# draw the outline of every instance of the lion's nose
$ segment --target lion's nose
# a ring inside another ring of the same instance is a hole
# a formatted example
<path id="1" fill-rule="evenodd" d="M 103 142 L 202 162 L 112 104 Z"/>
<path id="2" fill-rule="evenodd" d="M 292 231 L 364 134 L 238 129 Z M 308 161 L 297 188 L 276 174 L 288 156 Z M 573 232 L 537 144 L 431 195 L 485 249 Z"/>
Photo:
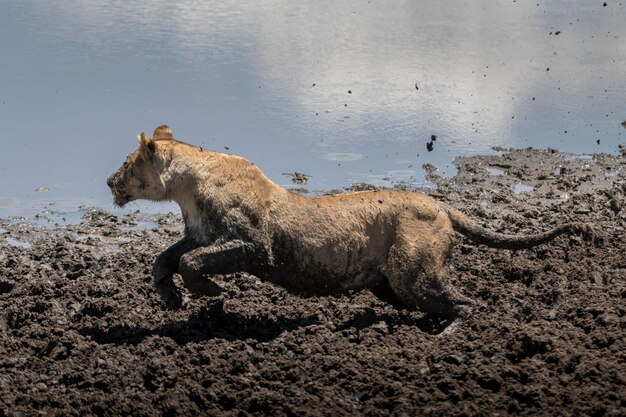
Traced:
<path id="1" fill-rule="evenodd" d="M 113 188 L 114 183 L 113 176 L 110 176 L 107 180 L 107 185 L 110 187 L 108 188 Z"/>

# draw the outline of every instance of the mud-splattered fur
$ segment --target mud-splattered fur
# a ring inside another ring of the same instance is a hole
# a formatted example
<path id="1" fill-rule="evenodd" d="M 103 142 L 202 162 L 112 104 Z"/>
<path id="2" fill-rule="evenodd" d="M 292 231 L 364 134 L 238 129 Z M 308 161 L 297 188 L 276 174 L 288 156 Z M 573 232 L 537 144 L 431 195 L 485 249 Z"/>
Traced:
<path id="1" fill-rule="evenodd" d="M 526 236 L 506 236 L 486 230 L 460 212 L 423 194 L 385 190 L 316 197 L 305 197 L 290 192 L 269 180 L 253 163 L 241 157 L 210 151 L 174 140 L 168 126 L 159 126 L 151 139 L 142 133 L 139 137 L 139 147 L 108 180 L 116 204 L 121 206 L 134 199 L 173 200 L 180 205 L 185 224 L 185 237 L 156 258 L 153 271 L 155 283 L 166 298 L 177 299 L 172 284 L 172 274 L 180 271 L 190 289 L 207 289 L 206 274 L 245 271 L 296 290 L 321 294 L 330 294 L 342 291 L 388 285 L 399 302 L 406 307 L 417 307 L 430 312 L 453 315 L 459 313 L 459 306 L 469 301 L 445 284 L 446 262 L 457 231 L 480 243 L 501 248 L 518 249 L 544 243 L 563 233 L 592 233 L 590 226 L 578 223 L 567 224 L 542 234 Z"/>

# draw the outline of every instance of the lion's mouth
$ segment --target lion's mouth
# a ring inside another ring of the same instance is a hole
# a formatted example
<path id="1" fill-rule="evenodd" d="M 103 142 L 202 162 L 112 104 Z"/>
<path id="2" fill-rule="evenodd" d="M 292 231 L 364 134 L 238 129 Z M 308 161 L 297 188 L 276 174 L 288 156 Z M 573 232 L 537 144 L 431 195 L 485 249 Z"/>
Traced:
<path id="1" fill-rule="evenodd" d="M 120 208 L 124 207 L 126 204 L 132 200 L 131 196 L 121 193 L 115 192 L 117 191 L 112 190 L 113 195 L 114 205 Z"/>
<path id="2" fill-rule="evenodd" d="M 130 196 L 127 195 L 114 187 L 111 187 L 111 191 L 113 196 L 113 201 L 114 205 L 120 208 L 124 206 L 131 200 Z"/>
<path id="3" fill-rule="evenodd" d="M 129 200 L 124 198 L 114 198 L 114 205 L 120 208 L 122 208 L 127 204 Z"/>

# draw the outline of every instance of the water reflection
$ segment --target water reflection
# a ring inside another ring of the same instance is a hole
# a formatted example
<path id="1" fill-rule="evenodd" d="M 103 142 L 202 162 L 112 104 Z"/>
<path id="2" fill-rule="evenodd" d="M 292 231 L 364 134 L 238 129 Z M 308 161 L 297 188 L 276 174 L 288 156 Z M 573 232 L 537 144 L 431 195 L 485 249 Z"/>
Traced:
<path id="1" fill-rule="evenodd" d="M 347 153 L 332 152 L 324 154 L 324 159 L 332 161 L 358 161 L 364 158 L 362 154 L 352 153 Z"/>
<path id="2" fill-rule="evenodd" d="M 551 147 L 574 152 L 614 151 L 624 138 L 620 124 L 626 117 L 624 106 L 626 57 L 624 10 L 622 3 L 557 0 L 548 2 L 392 1 L 295 2 L 286 0 L 242 1 L 163 1 L 29 0 L 4 4 L 0 22 L 0 54 L 8 58 L 0 69 L 3 133 L 0 151 L 0 173 L 10 181 L 0 181 L 0 196 L 31 199 L 37 187 L 49 187 L 49 196 L 90 198 L 105 206 L 111 201 L 104 180 L 135 146 L 135 134 L 164 122 L 172 125 L 176 136 L 207 148 L 245 155 L 256 162 L 274 181 L 289 185 L 282 172 L 305 172 L 313 176 L 307 185 L 311 190 L 343 187 L 354 181 L 425 183 L 421 165 L 427 162 L 439 167 L 438 175 L 454 174 L 452 160 L 456 155 L 489 152 L 490 146 Z M 430 153 L 425 146 L 432 133 L 439 137 Z"/>

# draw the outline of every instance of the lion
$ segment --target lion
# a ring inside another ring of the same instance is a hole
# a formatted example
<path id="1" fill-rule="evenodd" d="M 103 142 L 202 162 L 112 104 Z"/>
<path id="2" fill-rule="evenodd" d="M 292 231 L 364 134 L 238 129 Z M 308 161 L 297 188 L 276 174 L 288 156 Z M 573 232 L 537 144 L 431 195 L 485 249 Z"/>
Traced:
<path id="1" fill-rule="evenodd" d="M 173 274 L 180 273 L 186 286 L 193 292 L 212 291 L 209 275 L 245 272 L 303 294 L 339 294 L 348 290 L 388 288 L 400 306 L 445 316 L 460 317 L 473 302 L 446 283 L 446 266 L 457 231 L 476 243 L 503 249 L 524 249 L 545 243 L 563 234 L 579 233 L 587 237 L 594 235 L 592 225 L 576 222 L 563 224 L 543 233 L 519 236 L 504 235 L 487 230 L 458 210 L 425 194 L 392 190 L 368 191 L 310 197 L 291 192 L 268 179 L 257 166 L 243 157 L 206 150 L 174 139 L 170 128 L 163 124 L 155 130 L 152 139 L 143 133 L 138 135 L 139 147 L 107 181 L 116 204 L 120 207 L 133 200 L 174 201 L 180 206 L 184 223 L 184 237 L 157 257 L 152 272 L 155 285 L 168 305 L 180 305 L 180 293 L 173 283 Z"/>

